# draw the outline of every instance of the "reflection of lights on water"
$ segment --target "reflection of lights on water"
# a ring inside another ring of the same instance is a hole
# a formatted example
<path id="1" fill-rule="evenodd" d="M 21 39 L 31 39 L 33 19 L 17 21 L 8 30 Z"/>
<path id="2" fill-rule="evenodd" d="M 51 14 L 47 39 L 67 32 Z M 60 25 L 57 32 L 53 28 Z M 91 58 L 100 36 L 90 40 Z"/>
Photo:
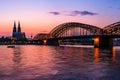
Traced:
<path id="1" fill-rule="evenodd" d="M 99 48 L 94 48 L 94 62 L 97 63 L 99 62 L 99 58 L 100 54 L 101 53 Z M 110 50 L 110 52 L 108 51 L 107 53 L 109 52 L 108 56 L 109 55 L 113 56 L 111 57 L 112 61 L 115 61 L 116 59 L 116 48 L 112 48 L 114 49 Z M 102 56 L 105 57 L 107 56 Z M 105 50 L 105 52 L 106 52 L 106 51 Z M 112 51 L 112 52 L 111 53 L 111 51 Z"/>
<path id="2" fill-rule="evenodd" d="M 94 54 L 95 62 L 97 63 L 99 60 L 99 48 L 94 48 Z"/>
<path id="3" fill-rule="evenodd" d="M 48 40 L 43 40 L 44 45 L 46 45 L 47 41 Z"/>
<path id="4" fill-rule="evenodd" d="M 112 53 L 112 60 L 115 61 L 116 57 L 116 50 L 117 49 L 113 48 Z"/>

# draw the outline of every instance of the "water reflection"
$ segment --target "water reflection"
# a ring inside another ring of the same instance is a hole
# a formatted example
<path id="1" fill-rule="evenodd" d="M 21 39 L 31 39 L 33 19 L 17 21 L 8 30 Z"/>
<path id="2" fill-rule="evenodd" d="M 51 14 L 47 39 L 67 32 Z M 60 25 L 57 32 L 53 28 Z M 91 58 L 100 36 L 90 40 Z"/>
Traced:
<path id="1" fill-rule="evenodd" d="M 112 52 L 113 56 L 112 54 L 112 60 L 115 61 L 116 59 L 116 49 L 114 48 L 113 47 Z"/>
<path id="2" fill-rule="evenodd" d="M 69 47 L 49 46 L 18 46 L 15 48 L 8 48 L 5 46 L 0 46 L 0 80 L 112 80 L 119 80 L 120 68 L 120 55 L 119 53 L 120 49 L 113 48 L 112 50 L 102 50 L 98 48 L 84 47 Z"/>
<path id="3" fill-rule="evenodd" d="M 102 50 L 98 48 L 94 48 L 94 60 L 96 63 L 100 61 L 98 60 L 102 60 L 105 61 L 103 60 L 109 61 L 106 59 L 109 59 L 113 61 L 117 60 L 116 59 L 116 48 L 114 48 L 107 50 L 109 49 L 105 50 Z"/>
<path id="4" fill-rule="evenodd" d="M 94 48 L 94 59 L 95 63 L 98 63 L 99 61 L 99 48 Z"/>
<path id="5" fill-rule="evenodd" d="M 22 57 L 21 56 L 22 52 L 21 51 L 21 47 L 15 47 L 17 48 L 13 48 L 13 61 L 15 66 L 20 66 L 21 61 Z"/>
<path id="6" fill-rule="evenodd" d="M 22 58 L 21 56 L 22 52 L 21 51 L 21 47 L 17 46 L 19 47 L 13 48 L 13 59 L 12 57 L 13 63 L 13 74 L 15 74 L 19 72 L 20 70 L 21 65 L 22 66 L 21 62 Z"/>

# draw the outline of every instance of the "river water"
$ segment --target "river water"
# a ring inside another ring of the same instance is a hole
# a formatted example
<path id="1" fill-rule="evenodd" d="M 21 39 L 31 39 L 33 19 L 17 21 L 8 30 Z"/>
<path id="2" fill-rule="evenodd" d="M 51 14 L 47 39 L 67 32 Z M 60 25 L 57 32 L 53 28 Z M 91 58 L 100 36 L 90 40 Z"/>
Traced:
<path id="1" fill-rule="evenodd" d="M 64 46 L 45 46 L 27 45 L 20 45 L 13 48 L 7 48 L 7 46 L 0 46 L 0 80 L 120 80 L 120 47 L 115 47 L 111 50 L 101 50 L 97 48 L 89 47 L 82 47 L 76 46 L 78 47 Z"/>

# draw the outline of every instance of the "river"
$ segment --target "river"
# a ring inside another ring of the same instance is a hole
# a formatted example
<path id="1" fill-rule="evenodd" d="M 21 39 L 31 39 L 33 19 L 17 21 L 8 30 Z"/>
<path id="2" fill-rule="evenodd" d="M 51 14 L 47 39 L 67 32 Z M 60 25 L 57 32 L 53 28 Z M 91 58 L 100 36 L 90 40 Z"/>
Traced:
<path id="1" fill-rule="evenodd" d="M 0 46 L 0 80 L 120 80 L 120 47 L 115 47 L 111 50 L 100 50 L 99 48 L 76 46 L 78 47 L 64 46 L 49 46 L 29 45 L 16 45 L 16 47 L 14 48 L 7 48 L 7 46 Z"/>

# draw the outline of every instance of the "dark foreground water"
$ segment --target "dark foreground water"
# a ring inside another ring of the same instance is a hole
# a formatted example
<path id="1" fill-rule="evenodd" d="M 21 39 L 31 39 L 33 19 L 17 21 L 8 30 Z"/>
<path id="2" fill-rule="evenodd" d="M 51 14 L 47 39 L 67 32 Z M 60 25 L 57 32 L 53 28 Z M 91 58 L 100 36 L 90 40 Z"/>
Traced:
<path id="1" fill-rule="evenodd" d="M 118 47 L 113 48 L 113 50 L 99 50 L 98 48 L 86 47 L 66 47 L 46 46 L 16 46 L 16 48 L 7 48 L 7 46 L 0 46 L 0 80 L 120 80 L 120 48 Z"/>

